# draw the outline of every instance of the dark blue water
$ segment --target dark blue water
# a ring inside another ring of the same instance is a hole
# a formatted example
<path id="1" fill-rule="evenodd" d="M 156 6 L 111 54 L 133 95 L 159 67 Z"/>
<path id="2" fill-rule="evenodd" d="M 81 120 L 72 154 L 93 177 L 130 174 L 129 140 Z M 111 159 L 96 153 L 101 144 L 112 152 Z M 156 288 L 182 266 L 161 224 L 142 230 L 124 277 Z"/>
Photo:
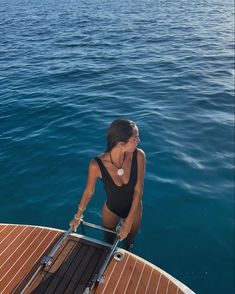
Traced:
<path id="1" fill-rule="evenodd" d="M 139 127 L 141 140 L 140 148 L 145 150 L 147 157 L 147 167 L 143 202 L 144 206 L 142 227 L 137 238 L 134 252 L 164 269 L 198 293 L 234 293 L 233 275 L 234 271 L 234 119 L 234 42 L 233 0 L 152 1 L 70 0 L 64 1 L 40 0 L 0 0 L 0 212 L 0 222 L 42 225 L 67 229 L 85 186 L 89 160 L 105 149 L 105 132 L 112 119 L 127 117 L 135 121 Z M 97 182 L 97 189 L 87 209 L 85 217 L 87 221 L 101 223 L 101 208 L 105 199 L 101 184 Z"/>

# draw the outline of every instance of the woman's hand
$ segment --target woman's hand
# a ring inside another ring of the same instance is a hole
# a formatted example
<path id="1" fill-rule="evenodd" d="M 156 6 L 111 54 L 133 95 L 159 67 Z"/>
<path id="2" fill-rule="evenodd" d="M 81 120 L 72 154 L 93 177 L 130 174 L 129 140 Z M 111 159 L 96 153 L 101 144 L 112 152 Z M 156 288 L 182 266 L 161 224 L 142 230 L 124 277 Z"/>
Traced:
<path id="1" fill-rule="evenodd" d="M 131 225 L 129 224 L 124 223 L 122 226 L 118 236 L 119 236 L 119 240 L 121 241 L 125 239 L 129 233 L 131 229 Z"/>
<path id="2" fill-rule="evenodd" d="M 82 218 L 77 219 L 73 218 L 69 224 L 73 231 L 76 232 L 79 225 L 80 225 L 81 219 Z"/>

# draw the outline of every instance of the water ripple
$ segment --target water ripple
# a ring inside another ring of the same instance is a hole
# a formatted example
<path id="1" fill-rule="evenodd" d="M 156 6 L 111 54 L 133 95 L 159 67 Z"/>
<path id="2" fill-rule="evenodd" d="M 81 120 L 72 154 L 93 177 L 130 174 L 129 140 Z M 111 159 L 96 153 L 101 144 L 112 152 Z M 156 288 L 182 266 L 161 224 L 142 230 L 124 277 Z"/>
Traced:
<path id="1" fill-rule="evenodd" d="M 53 1 L 1 0 L 0 23 L 1 42 L 0 55 L 0 163 L 1 178 L 0 217 L 3 222 L 34 223 L 63 227 L 71 216 L 84 188 L 90 159 L 104 150 L 106 143 L 106 129 L 112 120 L 121 117 L 128 117 L 138 123 L 141 141 L 140 147 L 146 151 L 147 167 L 143 200 L 144 208 L 143 226 L 138 238 L 140 254 L 155 263 L 163 265 L 165 269 L 200 293 L 231 293 L 230 283 L 232 274 L 227 269 L 227 252 L 230 257 L 232 240 L 229 234 L 233 229 L 234 175 L 234 84 L 233 4 L 231 0 L 153 1 L 90 1 Z M 90 220 L 101 221 L 101 208 L 105 199 L 101 186 L 98 182 L 96 193 L 88 210 Z M 175 248 L 166 249 L 166 244 L 172 244 L 172 239 L 176 243 L 174 255 L 182 261 L 180 268 L 174 256 L 169 263 L 169 254 Z M 158 241 L 158 252 L 151 244 L 153 230 Z M 207 283 L 216 280 L 219 272 L 221 284 Z M 206 230 L 216 223 L 218 231 Z M 201 274 L 205 268 L 211 277 Z M 201 236 L 207 241 L 200 244 Z M 188 272 L 193 267 L 195 275 Z M 216 250 L 214 244 L 222 244 Z M 214 262 L 220 258 L 219 266 Z"/>

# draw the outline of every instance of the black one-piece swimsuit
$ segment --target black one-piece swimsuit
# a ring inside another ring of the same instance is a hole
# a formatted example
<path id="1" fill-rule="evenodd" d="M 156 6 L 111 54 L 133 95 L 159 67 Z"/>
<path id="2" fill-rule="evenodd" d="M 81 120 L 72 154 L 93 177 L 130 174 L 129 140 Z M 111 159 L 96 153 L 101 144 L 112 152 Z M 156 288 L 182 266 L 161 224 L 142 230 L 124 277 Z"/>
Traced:
<path id="1" fill-rule="evenodd" d="M 116 185 L 113 180 L 111 176 L 105 167 L 103 163 L 99 157 L 95 157 L 100 169 L 102 176 L 102 180 L 107 196 L 107 200 L 106 204 L 109 210 L 118 216 L 122 218 L 126 218 L 130 210 L 132 203 L 134 191 L 137 180 L 137 149 L 134 150 L 132 159 L 130 177 L 128 183 L 121 186 Z"/>

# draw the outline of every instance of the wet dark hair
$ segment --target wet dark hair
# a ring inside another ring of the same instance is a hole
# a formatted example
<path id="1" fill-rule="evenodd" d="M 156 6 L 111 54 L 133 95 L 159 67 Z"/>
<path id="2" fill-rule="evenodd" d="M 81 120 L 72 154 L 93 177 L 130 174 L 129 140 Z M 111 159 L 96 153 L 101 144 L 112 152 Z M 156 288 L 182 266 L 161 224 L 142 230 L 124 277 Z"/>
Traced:
<path id="1" fill-rule="evenodd" d="M 127 143 L 130 137 L 132 137 L 134 133 L 134 129 L 136 126 L 136 125 L 133 121 L 126 119 L 117 119 L 112 122 L 107 131 L 107 147 L 105 152 L 108 152 L 112 150 L 119 142 L 123 142 Z"/>

